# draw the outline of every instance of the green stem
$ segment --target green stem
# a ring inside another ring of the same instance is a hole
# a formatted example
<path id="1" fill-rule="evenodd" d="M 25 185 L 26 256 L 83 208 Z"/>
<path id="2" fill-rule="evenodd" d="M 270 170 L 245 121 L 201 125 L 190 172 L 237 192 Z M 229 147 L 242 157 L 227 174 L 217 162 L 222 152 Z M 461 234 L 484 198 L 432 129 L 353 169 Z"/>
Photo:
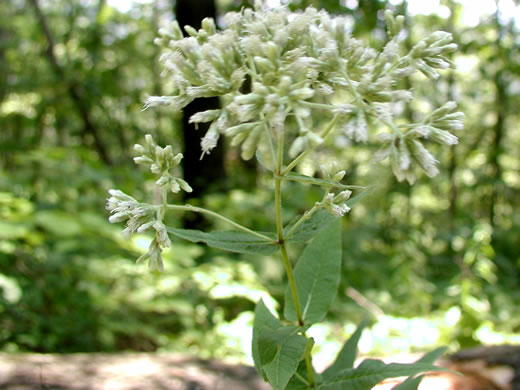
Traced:
<path id="1" fill-rule="evenodd" d="M 225 217 L 213 211 L 198 207 L 187 204 L 185 205 L 166 205 L 167 209 L 172 210 L 198 212 L 196 213 L 206 214 L 223 221 L 231 225 L 237 229 L 263 239 L 270 242 L 273 242 L 273 239 L 263 234 L 256 232 Z"/>
<path id="2" fill-rule="evenodd" d="M 293 298 L 296 315 L 299 326 L 303 326 L 304 325 L 302 316 L 301 309 L 298 297 L 297 289 L 292 268 L 287 252 L 286 245 L 284 244 L 280 246 L 284 265 L 286 271 L 291 292 Z"/>
<path id="3" fill-rule="evenodd" d="M 281 186 L 282 178 L 280 174 L 281 169 L 283 162 L 283 135 L 278 136 L 278 148 L 274 179 L 275 191 L 275 200 L 276 220 L 276 224 L 278 239 L 280 244 L 283 245 L 284 243 L 283 231 L 282 216 L 282 211 Z"/>
<path id="4" fill-rule="evenodd" d="M 286 238 L 287 238 L 291 237 L 293 232 L 305 221 L 309 219 L 318 209 L 319 211 L 319 207 L 315 206 L 307 212 L 292 226 L 288 232 L 287 231 Z"/>
<path id="5" fill-rule="evenodd" d="M 296 372 L 295 375 L 301 382 L 310 387 L 311 385 L 306 379 Z"/>
<path id="6" fill-rule="evenodd" d="M 304 151 L 291 162 L 279 176 L 283 176 L 290 172 L 308 153 L 310 151 Z M 321 136 L 321 138 L 325 139 L 330 133 L 334 127 L 334 126 L 339 118 L 339 115 L 335 115 L 329 123 Z"/>
<path id="7" fill-rule="evenodd" d="M 280 249 L 292 296 L 296 315 L 299 326 L 303 326 L 304 324 L 298 294 L 291 263 L 288 256 L 285 241 L 283 230 L 282 215 L 282 207 L 281 184 L 283 177 L 280 173 L 281 173 L 283 162 L 283 153 L 284 149 L 283 140 L 283 135 L 278 136 L 278 146 L 276 167 L 274 173 L 275 195 L 276 222 L 278 241 Z M 308 384 L 312 388 L 315 384 L 313 374 L 311 355 L 309 354 L 305 356 L 307 370 L 307 374 L 309 379 Z M 305 337 L 305 332 L 302 333 Z"/>

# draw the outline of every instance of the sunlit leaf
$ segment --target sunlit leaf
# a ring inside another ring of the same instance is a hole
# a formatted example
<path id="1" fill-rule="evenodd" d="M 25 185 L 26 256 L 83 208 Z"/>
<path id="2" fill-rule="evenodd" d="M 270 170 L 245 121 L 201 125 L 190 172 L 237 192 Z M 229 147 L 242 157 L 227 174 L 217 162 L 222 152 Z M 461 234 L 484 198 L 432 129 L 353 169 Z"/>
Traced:
<path id="1" fill-rule="evenodd" d="M 325 316 L 332 302 L 336 295 L 340 280 L 342 256 L 341 233 L 341 220 L 337 219 L 334 223 L 330 224 L 318 234 L 304 250 L 294 269 L 294 275 L 301 311 L 302 318 L 305 324 L 311 324 L 321 321 Z M 293 321 L 298 320 L 291 291 L 288 285 L 285 294 L 285 307 L 284 314 L 286 318 Z"/>
<path id="2" fill-rule="evenodd" d="M 445 369 L 428 363 L 419 363 L 407 364 L 393 363 L 387 364 L 379 360 L 367 359 L 362 362 L 356 369 L 349 368 L 339 372 L 316 389 L 322 390 L 368 390 L 385 379 L 404 376 L 409 376 L 431 371 L 446 371 Z"/>
<path id="3" fill-rule="evenodd" d="M 368 322 L 365 320 L 361 322 L 361 323 L 356 330 L 351 336 L 345 343 L 336 358 L 332 365 L 327 368 L 322 374 L 324 378 L 329 378 L 333 376 L 343 369 L 353 368 L 356 356 L 357 356 L 357 347 L 363 331 L 366 326 Z"/>

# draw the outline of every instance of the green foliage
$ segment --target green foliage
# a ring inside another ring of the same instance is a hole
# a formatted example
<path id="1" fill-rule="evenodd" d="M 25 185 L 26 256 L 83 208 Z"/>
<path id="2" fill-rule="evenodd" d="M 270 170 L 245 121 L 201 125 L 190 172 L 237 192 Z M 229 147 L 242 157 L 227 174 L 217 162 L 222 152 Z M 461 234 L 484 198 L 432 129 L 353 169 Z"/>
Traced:
<path id="1" fill-rule="evenodd" d="M 354 366 L 355 359 L 357 355 L 357 347 L 363 331 L 367 324 L 367 321 L 363 321 L 352 335 L 344 344 L 342 348 L 338 354 L 335 360 L 322 374 L 324 378 L 330 378 L 338 374 L 342 369 L 346 369 L 353 368 Z"/>
<path id="2" fill-rule="evenodd" d="M 346 369 L 339 372 L 327 382 L 317 387 L 318 389 L 331 390 L 370 389 L 383 380 L 389 378 L 415 375 L 422 372 L 435 371 L 442 371 L 443 369 L 432 364 L 426 363 L 401 364 L 395 363 L 386 364 L 380 360 L 366 359 L 356 369 Z"/>
<path id="3" fill-rule="evenodd" d="M 340 184 L 347 172 L 331 164 L 321 166 L 324 179 L 293 173 L 332 134 L 345 136 L 355 143 L 369 140 L 368 119 L 383 124 L 388 132 L 379 134 L 380 149 L 372 158 L 376 160 L 390 159 L 393 173 L 399 181 L 416 182 L 416 165 L 431 177 L 438 174 L 437 161 L 423 143 L 428 137 L 440 144 L 453 145 L 458 141 L 451 131 L 462 130 L 464 114 L 456 111 L 456 102 L 449 101 L 418 121 L 398 126 L 391 110 L 397 103 L 405 103 L 413 98 L 411 88 L 396 89 L 397 82 L 419 71 L 433 80 L 440 76 L 437 70 L 455 66 L 447 56 L 457 48 L 450 33 L 439 31 L 432 33 L 411 48 L 406 55 L 399 53 L 400 34 L 404 21 L 403 15 L 395 18 L 390 10 L 385 13 L 390 38 L 380 53 L 363 45 L 346 31 L 346 20 L 309 7 L 301 14 L 290 14 L 285 7 L 265 11 L 263 2 L 256 1 L 255 9 L 226 14 L 227 26 L 223 31 L 217 31 L 213 19 L 202 20 L 202 28 L 184 27 L 189 36 L 185 38 L 177 21 L 160 30 L 156 42 L 164 51 L 161 57 L 171 92 L 164 96 L 149 96 L 144 108 L 163 106 L 179 111 L 198 98 L 221 97 L 222 107 L 191 114 L 190 122 L 211 124 L 201 141 L 202 157 L 216 148 L 221 135 L 230 137 L 232 146 L 241 146 L 241 158 L 248 161 L 254 156 L 266 167 L 273 186 L 276 232 L 271 236 L 253 230 L 214 211 L 202 207 L 169 203 L 169 193 L 192 192 L 190 185 L 171 171 L 184 158 L 181 153 L 175 154 L 172 146 L 158 146 L 151 135 L 145 135 L 145 146 L 138 144 L 133 148 L 141 155 L 133 161 L 147 166 L 154 175 L 160 203 L 144 203 L 119 190 L 109 190 L 110 197 L 107 201 L 111 224 L 125 221 L 124 238 L 151 230 L 154 236 L 145 255 L 136 261 L 147 261 L 151 270 L 164 271 L 162 252 L 172 245 L 169 235 L 240 253 L 269 254 L 279 249 L 287 278 L 284 301 L 285 324 L 276 318 L 261 301 L 257 304 L 253 329 L 252 352 L 257 372 L 276 390 L 299 387 L 297 379 L 309 388 L 334 389 L 370 389 L 380 381 L 393 376 L 412 375 L 437 368 L 429 363 L 420 362 L 410 365 L 386 364 L 381 361 L 365 360 L 358 368 L 353 368 L 356 347 L 363 325 L 354 334 L 325 375 L 316 375 L 311 359 L 315 340 L 306 336 L 307 329 L 325 318 L 337 293 L 341 278 L 342 256 L 341 218 L 370 191 L 366 190 L 348 203 L 352 187 Z M 293 223 L 284 227 L 282 196 L 285 182 L 316 185 L 324 191 L 323 197 Z M 166 214 L 170 211 L 199 213 L 227 223 L 238 231 L 203 231 L 174 229 L 167 226 Z M 290 260 L 287 247 L 294 235 L 296 242 L 304 237 L 311 239 L 294 268 Z M 325 111 L 332 118 L 323 129 L 315 132 L 313 110 Z M 305 361 L 305 376 L 297 371 Z M 323 218 L 323 211 L 332 216 Z"/>
<path id="4" fill-rule="evenodd" d="M 54 51 L 62 72 L 56 73 L 44 49 L 49 45 L 29 2 L 11 1 L 0 4 L 0 175 L 0 349 L 6 351 L 71 352 L 85 351 L 170 350 L 193 353 L 203 357 L 245 357 L 240 345 L 231 345 L 234 326 L 247 326 L 255 303 L 270 296 L 282 303 L 286 294 L 283 265 L 275 254 L 237 253 L 222 257 L 219 251 L 175 240 L 173 249 L 164 250 L 165 274 L 151 274 L 133 264 L 151 241 L 141 234 L 126 242 L 108 222 L 102 204 L 108 188 L 120 188 L 141 200 L 154 185 L 153 175 L 130 167 L 129 149 L 151 131 L 159 143 L 178 144 L 182 137 L 176 117 L 161 111 L 141 110 L 147 93 L 161 95 L 171 92 L 161 81 L 157 64 L 159 52 L 151 43 L 171 4 L 135 4 L 128 13 L 104 4 L 57 1 L 40 3 L 54 40 Z M 398 182 L 366 161 L 379 148 L 375 143 L 358 144 L 342 135 L 326 139 L 327 155 L 319 150 L 283 179 L 285 236 L 309 206 L 323 200 L 322 186 L 353 190 L 355 195 L 344 204 L 352 209 L 343 222 L 343 258 L 338 296 L 326 318 L 328 322 L 346 324 L 328 334 L 337 343 L 349 328 L 366 316 L 366 310 L 351 299 L 348 288 L 354 289 L 374 305 L 365 307 L 379 316 L 364 333 L 375 342 L 371 354 L 423 349 L 410 334 L 411 325 L 428 323 L 440 330 L 435 342 L 456 348 L 486 341 L 501 343 L 520 331 L 520 257 L 517 243 L 520 232 L 519 175 L 519 99 L 518 26 L 490 15 L 473 28 L 463 25 L 461 4 L 449 1 L 450 18 L 424 14 L 404 19 L 408 50 L 434 29 L 452 32 L 461 49 L 450 58 L 462 67 L 433 84 L 412 76 L 416 98 L 402 106 L 407 119 L 424 117 L 454 95 L 467 116 L 465 132 L 455 152 L 442 151 L 429 140 L 423 141 L 444 167 L 432 186 L 420 177 L 413 188 Z M 268 154 L 257 152 L 261 166 L 240 170 L 236 169 L 237 152 L 231 148 L 226 156 L 231 179 L 225 186 L 234 189 L 189 202 L 219 211 L 228 218 L 261 233 L 273 226 L 275 210 L 271 184 L 256 176 L 257 171 L 274 170 L 274 161 Z M 352 34 L 381 49 L 387 39 L 380 10 L 389 9 L 405 14 L 406 2 L 396 6 L 383 1 L 344 2 L 332 1 L 302 1 L 289 3 L 290 9 L 303 9 L 310 4 L 345 17 Z M 302 246 L 338 218 L 321 209 L 302 222 L 287 239 L 290 255 L 297 258 Z M 333 160 L 343 160 L 349 169 L 341 183 L 321 173 L 316 165 Z M 113 165 L 107 165 L 70 91 L 75 89 Z M 353 200 L 366 193 L 343 183 L 378 184 L 378 188 L 354 207 Z M 331 117 L 315 109 L 313 130 L 322 131 Z M 172 230 L 180 231 L 186 210 L 165 219 Z M 224 220 L 212 220 L 206 224 L 211 231 L 224 231 L 231 228 Z M 308 386 L 294 375 L 288 382 L 287 389 L 304 389 Z M 304 358 L 295 372 L 307 382 L 309 378 Z M 235 188 L 235 183 L 259 183 L 257 190 Z M 394 343 L 380 343 L 380 332 L 393 338 Z M 354 356 L 350 346 L 342 353 L 348 363 Z M 414 389 L 420 376 L 404 383 Z M 170 174 L 180 176 L 182 167 L 175 167 Z M 267 244 L 265 252 L 278 249 L 278 245 Z M 407 81 L 401 80 L 397 88 L 408 88 Z"/>
<path id="5" fill-rule="evenodd" d="M 340 280 L 342 260 L 341 243 L 341 221 L 337 219 L 319 233 L 304 250 L 294 269 L 294 275 L 297 292 L 302 310 L 302 319 L 304 324 L 309 325 L 322 321 L 326 315 L 336 295 Z M 285 296 L 284 316 L 287 320 L 294 321 L 298 320 L 292 295 L 289 286 L 287 286 Z"/>

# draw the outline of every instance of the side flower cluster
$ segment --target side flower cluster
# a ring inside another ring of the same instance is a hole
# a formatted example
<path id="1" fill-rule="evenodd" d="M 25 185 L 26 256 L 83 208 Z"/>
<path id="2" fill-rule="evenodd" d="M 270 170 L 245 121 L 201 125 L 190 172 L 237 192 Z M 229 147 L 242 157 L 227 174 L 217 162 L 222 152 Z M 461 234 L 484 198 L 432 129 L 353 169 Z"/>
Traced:
<path id="1" fill-rule="evenodd" d="M 171 242 L 163 220 L 165 212 L 167 191 L 161 191 L 163 201 L 161 205 L 154 205 L 146 203 L 141 203 L 132 197 L 119 190 L 111 189 L 107 201 L 107 208 L 110 212 L 109 222 L 114 223 L 126 221 L 126 227 L 121 233 L 126 240 L 134 233 L 143 233 L 150 230 L 154 231 L 154 237 L 149 246 L 147 253 L 137 259 L 137 263 L 148 261 L 149 270 L 163 271 L 164 267 L 162 256 L 162 250 L 171 246 Z M 170 170 L 182 160 L 182 154 L 174 154 L 171 146 L 161 147 L 156 144 L 151 135 L 146 135 L 144 145 L 136 144 L 133 148 L 142 155 L 134 158 L 135 163 L 150 166 L 150 170 L 159 177 L 156 183 L 160 188 L 176 193 L 182 189 L 187 192 L 192 192 L 191 187 L 183 179 L 172 176 Z"/>
<path id="2" fill-rule="evenodd" d="M 329 211 L 333 215 L 337 217 L 342 217 L 352 209 L 345 203 L 350 197 L 353 192 L 349 190 L 345 190 L 336 195 L 333 193 L 327 193 L 324 197 L 322 201 L 316 203 L 315 207 L 319 208 L 323 208 Z"/>
<path id="3" fill-rule="evenodd" d="M 169 145 L 163 148 L 157 145 L 150 134 L 145 135 L 145 144 L 143 145 L 138 144 L 134 145 L 134 150 L 142 155 L 134 158 L 134 163 L 149 166 L 152 173 L 158 176 L 156 183 L 159 187 L 167 189 L 174 193 L 178 193 L 181 189 L 187 192 L 192 192 L 192 189 L 186 181 L 171 174 L 171 169 L 179 164 L 183 157 L 181 153 L 174 155 L 171 145 Z"/>
<path id="4" fill-rule="evenodd" d="M 456 110 L 456 103 L 450 101 L 429 115 L 420 123 L 413 126 L 410 130 L 405 133 L 400 132 L 384 133 L 377 136 L 383 144 L 381 148 L 373 157 L 374 161 L 379 161 L 389 157 L 391 161 L 393 172 L 399 181 L 407 180 L 411 185 L 416 181 L 415 171 L 416 164 L 430 177 L 437 175 L 439 171 L 437 167 L 438 161 L 423 145 L 420 140 L 430 140 L 437 143 L 447 145 L 453 145 L 458 143 L 458 138 L 450 132 L 463 129 L 464 114 Z"/>

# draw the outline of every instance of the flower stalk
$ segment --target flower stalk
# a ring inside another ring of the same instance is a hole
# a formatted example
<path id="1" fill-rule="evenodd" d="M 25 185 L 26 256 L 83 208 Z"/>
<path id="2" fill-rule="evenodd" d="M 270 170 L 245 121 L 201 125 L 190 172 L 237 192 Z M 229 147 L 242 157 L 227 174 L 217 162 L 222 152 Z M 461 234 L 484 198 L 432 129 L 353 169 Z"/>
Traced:
<path id="1" fill-rule="evenodd" d="M 435 32 L 422 40 L 406 53 L 399 53 L 404 17 L 385 12 L 389 42 L 378 52 L 349 35 L 347 20 L 310 7 L 300 14 L 290 14 L 287 6 L 267 11 L 262 1 L 256 0 L 255 10 L 248 9 L 226 15 L 225 30 L 217 30 L 213 20 L 205 19 L 200 30 L 187 26 L 190 37 L 184 37 L 177 21 L 160 30 L 156 43 L 164 49 L 161 58 L 171 95 L 148 97 L 144 108 L 163 106 L 178 112 L 195 99 L 201 97 L 222 97 L 223 107 L 196 113 L 189 120 L 193 123 L 208 123 L 208 130 L 201 141 L 202 155 L 209 154 L 224 136 L 231 138 L 231 146 L 240 147 L 242 160 L 257 158 L 272 176 L 276 231 L 270 234 L 255 231 L 211 210 L 186 204 L 169 204 L 168 197 L 181 191 L 192 192 L 191 186 L 185 180 L 175 175 L 177 167 L 183 157 L 181 153 L 174 154 L 172 146 L 160 147 L 148 134 L 143 145 L 135 145 L 135 162 L 150 169 L 160 194 L 160 204 L 142 203 L 119 190 L 111 190 L 107 205 L 112 223 L 127 221 L 123 234 L 126 239 L 133 233 L 153 232 L 154 236 L 147 253 L 137 260 L 147 261 L 151 270 L 163 271 L 162 250 L 171 246 L 169 234 L 194 242 L 204 242 L 214 247 L 240 253 L 269 254 L 279 251 L 287 277 L 286 298 L 292 298 L 292 305 L 285 304 L 285 321 L 271 313 L 261 300 L 256 306 L 252 351 L 257 371 L 278 390 L 284 390 L 293 379 L 309 388 L 322 387 L 326 380 L 336 385 L 336 377 L 315 376 L 312 364 L 313 339 L 306 336 L 306 329 L 324 319 L 333 301 L 340 282 L 342 262 L 341 226 L 340 220 L 366 192 L 367 187 L 342 184 L 348 168 L 309 158 L 330 136 L 348 137 L 348 147 L 370 140 L 374 127 L 386 129 L 375 137 L 382 147 L 373 156 L 374 161 L 389 158 L 395 178 L 414 183 L 418 167 L 431 177 L 438 174 L 437 161 L 422 142 L 431 141 L 444 145 L 455 145 L 459 139 L 450 132 L 462 130 L 464 114 L 457 111 L 455 102 L 449 102 L 427 115 L 419 123 L 399 124 L 394 119 L 397 106 L 413 99 L 413 91 L 397 89 L 400 80 L 419 71 L 432 80 L 440 76 L 438 71 L 454 66 L 448 55 L 457 48 L 448 32 Z M 321 186 L 325 195 L 284 232 L 282 188 L 284 181 Z M 167 211 L 197 212 L 228 224 L 234 230 L 205 233 L 197 230 L 167 228 L 164 221 Z M 294 267 L 288 255 L 288 245 L 293 241 L 310 241 Z M 294 172 L 303 162 L 322 167 L 322 177 L 311 177 Z M 314 111 L 326 111 L 332 117 L 326 127 L 318 131 Z M 353 367 L 332 367 L 332 371 L 345 373 L 347 383 Z M 349 201 L 352 191 L 363 191 Z M 292 159 L 284 166 L 285 154 Z"/>

